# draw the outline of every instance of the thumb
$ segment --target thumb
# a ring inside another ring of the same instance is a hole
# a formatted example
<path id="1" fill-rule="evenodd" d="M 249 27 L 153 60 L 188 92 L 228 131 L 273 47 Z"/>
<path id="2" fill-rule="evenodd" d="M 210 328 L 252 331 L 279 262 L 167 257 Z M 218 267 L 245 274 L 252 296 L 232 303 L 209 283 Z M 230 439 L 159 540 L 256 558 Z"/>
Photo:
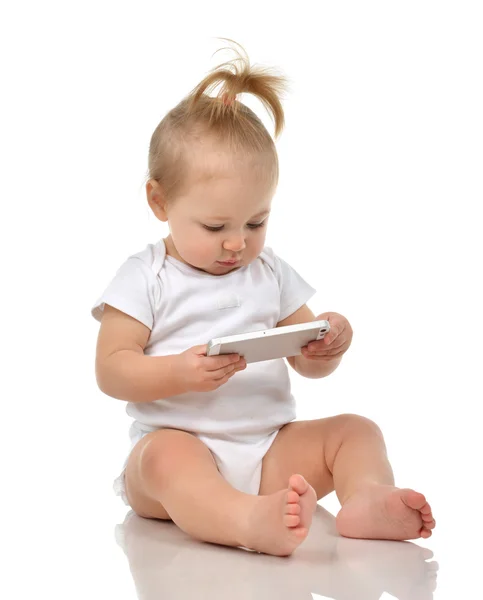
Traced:
<path id="1" fill-rule="evenodd" d="M 207 343 L 203 345 L 198 345 L 193 347 L 192 350 L 195 354 L 200 355 L 206 355 L 208 347 Z"/>

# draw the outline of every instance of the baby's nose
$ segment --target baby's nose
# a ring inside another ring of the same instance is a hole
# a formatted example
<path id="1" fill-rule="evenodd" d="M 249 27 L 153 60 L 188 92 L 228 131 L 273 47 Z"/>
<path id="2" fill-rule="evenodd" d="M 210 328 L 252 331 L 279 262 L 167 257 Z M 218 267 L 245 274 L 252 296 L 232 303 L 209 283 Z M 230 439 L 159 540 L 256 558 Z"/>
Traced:
<path id="1" fill-rule="evenodd" d="M 234 252 L 238 252 L 246 247 L 246 245 L 244 237 L 239 236 L 241 237 L 235 238 L 231 238 L 225 241 L 223 245 L 225 250 L 229 250 Z"/>

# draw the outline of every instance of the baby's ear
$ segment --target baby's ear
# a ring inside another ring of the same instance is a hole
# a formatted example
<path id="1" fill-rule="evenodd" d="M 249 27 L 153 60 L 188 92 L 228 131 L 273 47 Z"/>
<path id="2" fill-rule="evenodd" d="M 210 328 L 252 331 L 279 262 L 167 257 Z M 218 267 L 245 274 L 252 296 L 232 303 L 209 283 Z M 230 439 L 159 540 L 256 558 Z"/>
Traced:
<path id="1" fill-rule="evenodd" d="M 158 219 L 164 222 L 168 220 L 166 209 L 166 202 L 163 194 L 162 189 L 158 182 L 152 179 L 147 182 L 146 187 L 146 191 L 148 203 L 153 212 Z"/>

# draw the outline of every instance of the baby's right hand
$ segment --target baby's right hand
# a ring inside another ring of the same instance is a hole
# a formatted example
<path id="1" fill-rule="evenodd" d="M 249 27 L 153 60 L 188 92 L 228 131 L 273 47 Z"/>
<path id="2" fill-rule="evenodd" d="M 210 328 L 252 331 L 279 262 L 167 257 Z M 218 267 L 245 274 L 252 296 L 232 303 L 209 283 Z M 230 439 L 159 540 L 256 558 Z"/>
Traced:
<path id="1" fill-rule="evenodd" d="M 206 357 L 207 345 L 201 345 L 190 348 L 182 353 L 177 355 L 177 365 L 179 369 L 179 375 L 186 387 L 186 392 L 193 391 L 203 392 L 215 390 L 225 383 L 237 372 L 246 368 L 246 363 L 245 359 L 237 354 L 222 355 Z"/>

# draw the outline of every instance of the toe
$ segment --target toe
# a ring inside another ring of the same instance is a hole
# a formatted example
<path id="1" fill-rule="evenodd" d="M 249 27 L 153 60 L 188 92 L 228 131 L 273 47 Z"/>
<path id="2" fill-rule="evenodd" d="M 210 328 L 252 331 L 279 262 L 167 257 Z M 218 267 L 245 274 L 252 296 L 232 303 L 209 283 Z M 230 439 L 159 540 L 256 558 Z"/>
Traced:
<path id="1" fill-rule="evenodd" d="M 300 523 L 300 517 L 296 515 L 284 515 L 283 520 L 285 526 L 290 527 L 297 527 Z"/>
<path id="2" fill-rule="evenodd" d="M 289 488 L 296 491 L 299 495 L 303 495 L 307 491 L 308 487 L 308 483 L 303 476 L 299 474 L 295 474 L 290 477 L 289 482 Z"/>
<path id="3" fill-rule="evenodd" d="M 286 509 L 286 514 L 293 515 L 300 515 L 301 510 L 301 506 L 297 503 L 298 504 L 287 504 Z"/>
<path id="4" fill-rule="evenodd" d="M 403 489 L 401 494 L 401 498 L 404 503 L 409 507 L 416 510 L 421 510 L 427 503 L 424 495 L 420 493 L 410 489 Z"/>
<path id="5" fill-rule="evenodd" d="M 299 538 L 303 539 L 307 536 L 308 532 L 308 529 L 305 527 L 296 527 L 293 531 Z"/>
<path id="6" fill-rule="evenodd" d="M 430 506 L 429 503 L 426 502 L 424 505 L 420 510 L 422 514 L 426 515 L 430 515 L 432 511 Z"/>
<path id="7" fill-rule="evenodd" d="M 424 527 L 423 527 L 420 532 L 420 536 L 423 538 L 429 538 L 432 534 L 432 532 Z"/>

